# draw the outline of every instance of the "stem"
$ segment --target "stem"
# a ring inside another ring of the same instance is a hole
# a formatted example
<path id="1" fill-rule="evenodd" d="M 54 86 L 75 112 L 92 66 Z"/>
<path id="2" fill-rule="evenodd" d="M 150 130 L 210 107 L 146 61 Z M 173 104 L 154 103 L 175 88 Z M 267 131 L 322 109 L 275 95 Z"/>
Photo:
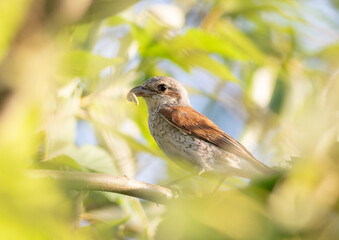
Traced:
<path id="1" fill-rule="evenodd" d="M 160 186 L 139 181 L 134 179 L 130 179 L 126 176 L 114 176 L 106 174 L 90 173 L 76 172 L 52 170 L 31 170 L 27 172 L 29 177 L 45 179 L 49 179 L 64 184 L 68 187 L 75 190 L 94 190 L 99 191 L 112 192 L 139 198 L 161 204 L 165 203 L 169 200 L 177 198 L 178 196 L 174 194 L 170 188 Z"/>

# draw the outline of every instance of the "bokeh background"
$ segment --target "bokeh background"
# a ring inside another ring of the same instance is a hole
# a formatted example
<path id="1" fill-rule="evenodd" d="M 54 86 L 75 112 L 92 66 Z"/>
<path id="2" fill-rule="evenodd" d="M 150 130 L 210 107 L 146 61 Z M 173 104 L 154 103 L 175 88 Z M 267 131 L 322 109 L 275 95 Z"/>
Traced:
<path id="1" fill-rule="evenodd" d="M 55 0 L 14 0 L 0 2 L 0 187 L 0 239 L 300 239 L 339 239 L 339 60 L 339 2 L 335 0 L 307 0 L 303 1 L 281 0 L 160 0 Z M 196 177 L 183 182 L 178 186 L 191 196 L 164 206 L 117 194 L 101 192 L 74 192 L 56 183 L 26 177 L 29 169 L 50 169 L 123 175 L 153 184 L 164 184 L 186 173 L 170 162 L 158 148 L 148 131 L 146 105 L 142 99 L 138 107 L 126 100 L 128 90 L 149 78 L 158 75 L 171 76 L 183 83 L 188 90 L 193 107 L 210 118 L 229 134 L 241 142 L 261 161 L 284 171 L 283 176 L 250 182 L 237 178 L 228 178 L 218 193 L 210 196 L 215 180 Z"/>

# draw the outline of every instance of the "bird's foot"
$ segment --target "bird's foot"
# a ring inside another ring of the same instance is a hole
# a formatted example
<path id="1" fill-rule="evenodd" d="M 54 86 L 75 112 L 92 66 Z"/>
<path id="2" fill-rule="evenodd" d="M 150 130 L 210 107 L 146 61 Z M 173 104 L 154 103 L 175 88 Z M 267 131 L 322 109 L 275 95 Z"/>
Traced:
<path id="1" fill-rule="evenodd" d="M 179 187 L 175 185 L 172 185 L 167 187 L 171 190 L 173 197 L 173 199 L 177 199 L 178 198 L 182 195 L 182 191 Z"/>

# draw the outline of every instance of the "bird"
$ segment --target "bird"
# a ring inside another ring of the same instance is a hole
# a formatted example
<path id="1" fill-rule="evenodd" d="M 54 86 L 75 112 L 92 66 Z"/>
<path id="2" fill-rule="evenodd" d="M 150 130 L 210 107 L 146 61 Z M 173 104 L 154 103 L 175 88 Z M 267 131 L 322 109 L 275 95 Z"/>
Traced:
<path id="1" fill-rule="evenodd" d="M 229 176 L 236 176 L 251 179 L 261 176 L 275 173 L 275 171 L 255 158 L 242 144 L 226 133 L 207 117 L 193 109 L 188 97 L 188 93 L 184 87 L 179 81 L 167 76 L 157 76 L 149 79 L 140 85 L 131 89 L 127 96 L 129 101 L 136 100 L 136 97 L 141 97 L 146 101 L 148 112 L 148 122 L 150 133 L 159 147 L 169 159 L 188 170 L 192 173 L 198 175 L 206 174 L 214 176 L 220 176 L 222 180 Z"/>

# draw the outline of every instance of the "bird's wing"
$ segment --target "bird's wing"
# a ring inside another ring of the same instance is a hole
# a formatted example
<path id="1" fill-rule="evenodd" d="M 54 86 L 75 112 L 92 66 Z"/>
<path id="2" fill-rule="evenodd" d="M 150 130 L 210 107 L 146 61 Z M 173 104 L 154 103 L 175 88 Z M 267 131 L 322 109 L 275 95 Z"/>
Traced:
<path id="1" fill-rule="evenodd" d="M 175 127 L 180 130 L 217 146 L 237 156 L 248 160 L 257 165 L 261 165 L 263 169 L 268 167 L 256 159 L 243 145 L 220 129 L 219 127 L 208 118 L 202 114 L 190 107 L 176 106 L 173 107 L 165 107 L 159 110 L 159 112 L 169 123 Z"/>

